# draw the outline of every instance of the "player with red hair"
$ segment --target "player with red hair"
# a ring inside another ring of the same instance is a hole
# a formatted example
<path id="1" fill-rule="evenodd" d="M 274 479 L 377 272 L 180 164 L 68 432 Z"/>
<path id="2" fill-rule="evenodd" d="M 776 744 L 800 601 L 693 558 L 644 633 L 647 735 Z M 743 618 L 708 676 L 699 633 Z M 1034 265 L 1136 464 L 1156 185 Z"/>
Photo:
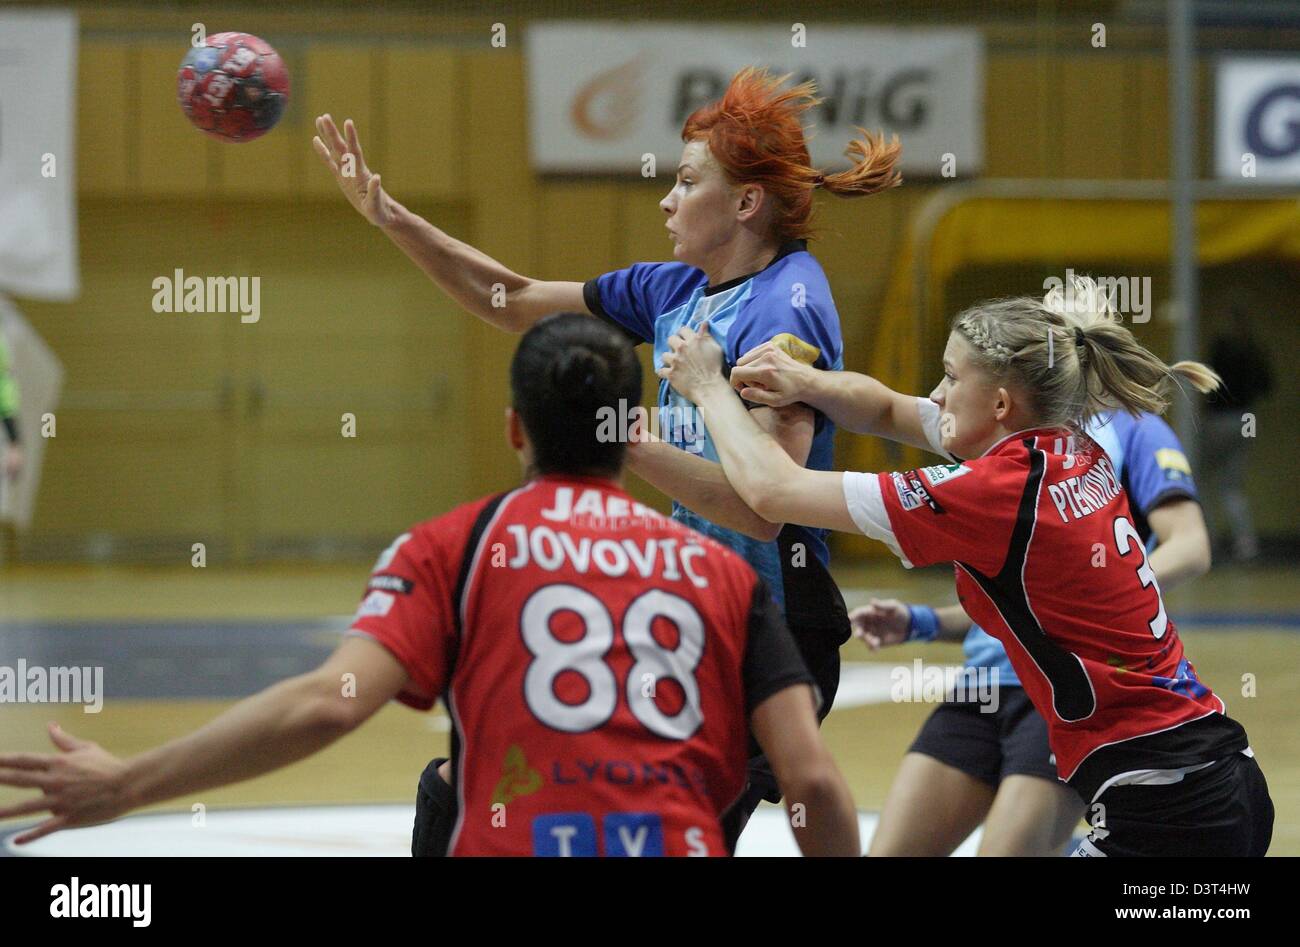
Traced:
<path id="1" fill-rule="evenodd" d="M 867 134 L 847 146 L 850 168 L 832 174 L 812 166 L 801 118 L 819 102 L 811 81 L 792 86 L 763 70 L 748 67 L 735 75 L 721 99 L 697 109 L 684 123 L 682 153 L 672 188 L 659 203 L 673 247 L 673 261 L 636 264 L 583 281 L 543 281 L 518 274 L 475 248 L 446 234 L 386 194 L 379 175 L 367 168 L 354 123 L 345 121 L 342 135 L 329 115 L 318 117 L 314 148 L 351 204 L 410 257 L 443 290 L 474 316 L 516 334 L 556 311 L 586 312 L 618 327 L 633 344 L 652 343 L 658 370 L 672 334 L 707 321 L 732 365 L 745 351 L 771 341 L 805 362 L 830 371 L 843 369 L 839 319 L 825 274 L 807 248 L 816 189 L 847 197 L 867 195 L 899 185 L 898 146 Z M 629 455 L 632 470 L 673 498 L 673 517 L 735 549 L 761 574 L 779 603 L 821 693 L 820 717 L 828 713 L 839 681 L 839 647 L 851 635 L 846 609 L 828 571 L 826 531 L 770 522 L 753 511 L 730 485 L 695 406 L 662 383 L 658 401 L 662 439 L 637 444 Z M 831 470 L 833 423 L 814 409 L 798 404 L 778 408 L 749 404 L 754 418 L 800 464 L 816 470 Z M 436 760 L 421 777 L 416 853 L 438 854 L 454 819 L 455 798 Z M 775 779 L 755 746 L 748 787 L 732 808 L 728 829 L 733 843 L 760 799 L 779 800 Z"/>

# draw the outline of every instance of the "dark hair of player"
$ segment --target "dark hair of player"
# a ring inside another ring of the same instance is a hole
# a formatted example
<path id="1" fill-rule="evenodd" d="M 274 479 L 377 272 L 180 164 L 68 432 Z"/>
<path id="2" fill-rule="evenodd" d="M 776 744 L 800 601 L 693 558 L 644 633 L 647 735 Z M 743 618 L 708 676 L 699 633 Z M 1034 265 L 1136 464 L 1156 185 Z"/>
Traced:
<path id="1" fill-rule="evenodd" d="M 625 336 L 591 317 L 574 313 L 557 313 L 538 322 L 522 336 L 511 365 L 512 402 L 532 443 L 536 473 L 605 476 L 615 476 L 622 468 L 626 447 L 625 438 L 602 439 L 598 435 L 601 409 L 609 408 L 620 418 L 641 402 L 642 366 Z"/>

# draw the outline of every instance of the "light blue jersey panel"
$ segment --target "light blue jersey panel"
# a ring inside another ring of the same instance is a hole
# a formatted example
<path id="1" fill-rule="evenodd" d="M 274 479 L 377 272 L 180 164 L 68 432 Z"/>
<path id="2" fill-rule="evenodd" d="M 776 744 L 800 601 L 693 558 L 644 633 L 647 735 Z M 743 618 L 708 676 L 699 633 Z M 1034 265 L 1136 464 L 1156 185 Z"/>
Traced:
<path id="1" fill-rule="evenodd" d="M 702 272 L 679 263 L 641 264 L 596 279 L 598 311 L 638 337 L 654 342 L 654 369 L 659 370 L 671 336 L 684 326 L 696 328 L 708 321 L 711 335 L 721 344 L 728 367 L 753 348 L 787 332 L 819 350 L 816 367 L 842 371 L 843 357 L 839 320 L 823 270 L 801 242 L 793 242 L 763 271 L 711 288 Z M 672 517 L 734 549 L 751 564 L 767 584 L 778 604 L 785 607 L 785 591 L 779 542 L 763 542 L 714 524 L 674 501 Z M 659 437 L 673 445 L 712 462 L 718 462 L 717 450 L 695 405 L 661 381 L 659 389 Z M 834 425 L 819 414 L 806 468 L 832 470 Z M 805 529 L 809 552 L 825 566 L 829 558 L 825 530 Z"/>

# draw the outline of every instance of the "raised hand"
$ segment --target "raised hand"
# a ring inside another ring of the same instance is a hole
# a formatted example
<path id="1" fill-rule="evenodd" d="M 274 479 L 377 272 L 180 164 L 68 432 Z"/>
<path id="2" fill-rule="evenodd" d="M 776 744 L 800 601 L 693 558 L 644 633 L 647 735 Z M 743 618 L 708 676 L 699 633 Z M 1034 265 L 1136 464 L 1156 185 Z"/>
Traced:
<path id="1" fill-rule="evenodd" d="M 849 616 L 854 637 L 865 642 L 871 650 L 875 651 L 884 646 L 900 644 L 908 639 L 910 615 L 905 604 L 893 599 L 880 600 L 873 598 L 867 605 L 852 610 Z"/>
<path id="2" fill-rule="evenodd" d="M 313 148 L 326 166 L 330 168 L 340 189 L 354 208 L 374 226 L 385 227 L 393 218 L 392 201 L 383 190 L 380 175 L 370 170 L 366 164 L 355 126 L 350 118 L 343 123 L 346 139 L 340 133 L 331 116 L 326 114 L 316 117 L 317 136 L 313 137 Z"/>

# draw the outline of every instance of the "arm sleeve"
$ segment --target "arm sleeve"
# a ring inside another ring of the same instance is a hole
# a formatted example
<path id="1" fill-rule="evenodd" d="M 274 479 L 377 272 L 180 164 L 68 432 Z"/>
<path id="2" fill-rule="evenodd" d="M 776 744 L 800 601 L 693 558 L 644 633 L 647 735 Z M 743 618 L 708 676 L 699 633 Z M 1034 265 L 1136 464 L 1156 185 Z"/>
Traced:
<path id="1" fill-rule="evenodd" d="M 765 583 L 759 578 L 755 584 L 748 611 L 746 648 L 743 660 L 743 681 L 747 716 L 766 699 L 786 688 L 800 684 L 816 686 L 781 615 Z M 816 699 L 819 706 L 822 698 L 818 692 Z"/>
<path id="2" fill-rule="evenodd" d="M 1132 503 L 1145 515 L 1167 500 L 1177 497 L 1199 498 L 1189 464 L 1177 435 L 1161 417 L 1147 413 L 1138 418 L 1132 427 L 1124 453 L 1124 472 Z"/>
<path id="3" fill-rule="evenodd" d="M 972 463 L 942 465 L 890 473 L 845 473 L 844 480 L 845 501 L 851 517 L 864 534 L 885 543 L 909 568 L 951 561 L 963 562 L 990 576 L 1000 571 L 1012 536 L 1027 472 L 997 457 Z"/>
<path id="4" fill-rule="evenodd" d="M 431 709 L 442 692 L 451 669 L 456 637 L 452 598 L 455 578 L 447 575 L 455 560 L 430 539 L 429 530 L 403 534 L 382 554 L 369 580 L 349 633 L 370 637 L 388 649 L 407 671 L 410 681 L 396 699 L 419 710 Z"/>
<path id="5" fill-rule="evenodd" d="M 655 325 L 658 316 L 689 295 L 692 280 L 698 281 L 700 271 L 679 263 L 637 263 L 630 267 L 606 273 L 586 282 L 583 291 L 585 305 L 593 314 L 627 334 L 636 343 L 654 341 Z"/>
<path id="6" fill-rule="evenodd" d="M 913 564 L 901 550 L 889 519 L 881 487 L 882 474 L 870 473 L 844 472 L 843 486 L 847 508 L 853 521 L 864 535 L 884 543 L 900 560 L 905 567 L 912 568 Z"/>
<path id="7" fill-rule="evenodd" d="M 775 342 L 795 359 L 821 369 L 840 368 L 841 348 L 837 314 L 828 303 L 808 299 L 806 305 L 799 307 L 793 305 L 788 295 L 769 288 L 749 301 L 741 318 L 737 318 L 727 339 L 725 353 L 728 364 L 732 365 L 751 349 L 770 341 Z"/>

